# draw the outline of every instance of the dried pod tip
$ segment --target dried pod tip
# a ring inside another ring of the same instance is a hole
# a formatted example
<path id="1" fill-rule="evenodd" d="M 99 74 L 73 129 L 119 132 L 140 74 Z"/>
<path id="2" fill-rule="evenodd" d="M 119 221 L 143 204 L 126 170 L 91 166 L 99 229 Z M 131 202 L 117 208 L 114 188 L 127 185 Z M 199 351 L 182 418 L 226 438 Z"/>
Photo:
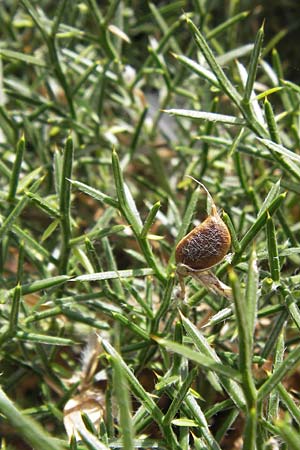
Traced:
<path id="1" fill-rule="evenodd" d="M 206 191 L 210 198 L 212 205 L 210 214 L 200 225 L 196 227 L 181 240 L 176 247 L 175 258 L 177 264 L 183 264 L 191 269 L 195 271 L 203 271 L 221 262 L 226 254 L 228 253 L 231 243 L 231 237 L 228 228 L 218 214 L 217 209 L 209 192 L 201 183 L 195 180 Z"/>

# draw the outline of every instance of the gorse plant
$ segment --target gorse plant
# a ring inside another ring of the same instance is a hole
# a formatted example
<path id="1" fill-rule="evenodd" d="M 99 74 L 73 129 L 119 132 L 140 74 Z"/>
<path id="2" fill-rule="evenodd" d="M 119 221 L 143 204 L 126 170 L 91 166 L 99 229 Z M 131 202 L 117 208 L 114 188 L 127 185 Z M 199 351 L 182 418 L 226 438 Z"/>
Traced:
<path id="1" fill-rule="evenodd" d="M 55 2 L 22 0 L 18 2 L 2 2 L 0 102 L 0 265 L 1 383 L 0 398 L 2 449 L 34 448 L 39 450 L 74 449 L 239 449 L 300 449 L 297 371 L 300 358 L 299 265 L 300 260 L 299 231 L 300 160 L 299 151 L 299 86 L 285 79 L 282 61 L 274 46 L 283 34 L 264 43 L 264 27 L 268 27 L 268 19 L 245 46 L 238 42 L 238 30 L 249 27 L 249 12 L 242 11 L 238 2 L 229 2 L 228 10 L 220 12 L 217 25 L 213 26 L 213 2 L 183 1 L 161 4 L 115 0 L 101 6 L 96 0 Z M 211 194 L 231 235 L 231 251 L 211 275 L 230 286 L 229 299 L 200 285 L 195 277 L 185 279 L 185 300 L 180 299 L 175 260 L 176 245 L 212 207 L 209 195 L 206 208 L 204 192 L 187 175 L 201 181 Z"/>

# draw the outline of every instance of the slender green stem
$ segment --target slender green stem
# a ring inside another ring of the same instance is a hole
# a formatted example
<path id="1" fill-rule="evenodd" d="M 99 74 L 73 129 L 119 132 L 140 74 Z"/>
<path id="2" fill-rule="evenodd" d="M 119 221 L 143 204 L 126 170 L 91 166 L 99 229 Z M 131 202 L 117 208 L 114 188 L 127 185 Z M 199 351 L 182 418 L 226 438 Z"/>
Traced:
<path id="1" fill-rule="evenodd" d="M 275 283 L 280 281 L 280 263 L 279 259 L 277 243 L 274 223 L 272 217 L 268 216 L 267 221 L 267 234 L 268 250 L 270 270 L 272 278 Z"/>
<path id="2" fill-rule="evenodd" d="M 8 196 L 8 201 L 11 202 L 15 200 L 15 196 L 17 191 L 20 173 L 21 171 L 21 165 L 23 160 L 23 156 L 25 148 L 25 138 L 23 135 L 17 144 L 16 155 L 10 180 L 10 182 Z"/>
<path id="3" fill-rule="evenodd" d="M 242 295 L 239 282 L 236 273 L 231 269 L 229 273 L 229 278 L 232 286 L 236 315 L 237 324 L 239 333 L 239 356 L 240 368 L 242 375 L 244 392 L 248 408 L 248 413 L 253 407 L 255 410 L 256 404 L 256 390 L 251 367 L 252 365 L 252 350 L 251 345 L 250 330 L 247 319 L 248 316 L 247 311 L 247 307 L 244 296 Z"/>
<path id="4" fill-rule="evenodd" d="M 135 449 L 134 440 L 134 432 L 131 413 L 131 408 L 129 392 L 126 376 L 117 358 L 112 358 L 113 365 L 114 369 L 114 386 L 116 397 L 120 412 L 120 424 L 122 435 L 122 439 L 124 448 L 131 450 Z"/>
<path id="5" fill-rule="evenodd" d="M 130 192 L 127 186 L 124 182 L 118 156 L 115 150 L 112 151 L 112 164 L 113 168 L 117 194 L 120 207 L 120 209 L 125 218 L 131 226 L 136 238 L 149 265 L 155 272 L 158 277 L 161 281 L 165 281 L 165 276 L 155 257 L 154 256 L 148 240 L 143 237 L 143 225 Z M 158 207 L 158 204 L 154 210 Z"/>
<path id="6" fill-rule="evenodd" d="M 71 224 L 71 188 L 70 179 L 72 175 L 72 169 L 74 153 L 73 146 L 73 142 L 71 137 L 68 137 L 66 143 L 64 151 L 63 160 L 61 179 L 60 190 L 60 195 L 59 204 L 61 223 L 61 230 L 62 238 L 60 260 L 59 264 L 60 274 L 66 273 L 69 260 L 70 252 Z"/>

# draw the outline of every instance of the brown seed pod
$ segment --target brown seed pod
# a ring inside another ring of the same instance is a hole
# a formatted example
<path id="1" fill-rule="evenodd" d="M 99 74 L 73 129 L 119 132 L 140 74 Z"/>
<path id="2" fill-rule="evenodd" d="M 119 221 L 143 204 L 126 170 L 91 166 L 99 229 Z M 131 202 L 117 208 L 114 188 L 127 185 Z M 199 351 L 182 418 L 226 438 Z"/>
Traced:
<path id="1" fill-rule="evenodd" d="M 218 214 L 217 209 L 208 191 L 202 184 L 197 181 L 210 197 L 212 202 L 211 213 L 200 225 L 196 227 L 181 240 L 177 245 L 175 254 L 176 264 L 182 264 L 194 271 L 204 271 L 221 262 L 226 254 L 228 253 L 231 243 L 231 237 L 228 228 Z"/>

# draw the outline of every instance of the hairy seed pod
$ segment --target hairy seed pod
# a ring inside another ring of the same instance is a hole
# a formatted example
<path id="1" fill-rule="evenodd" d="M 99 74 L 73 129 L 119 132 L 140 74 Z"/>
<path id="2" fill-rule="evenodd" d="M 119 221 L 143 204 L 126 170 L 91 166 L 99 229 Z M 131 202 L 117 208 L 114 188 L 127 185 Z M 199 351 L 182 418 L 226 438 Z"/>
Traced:
<path id="1" fill-rule="evenodd" d="M 200 225 L 196 227 L 181 240 L 176 247 L 175 258 L 177 264 L 182 264 L 194 271 L 204 271 L 221 262 L 229 250 L 231 243 L 231 237 L 228 228 L 218 214 L 216 207 L 212 200 L 211 213 Z M 205 190 L 210 197 L 211 198 L 210 194 L 202 184 L 198 182 Z"/>

